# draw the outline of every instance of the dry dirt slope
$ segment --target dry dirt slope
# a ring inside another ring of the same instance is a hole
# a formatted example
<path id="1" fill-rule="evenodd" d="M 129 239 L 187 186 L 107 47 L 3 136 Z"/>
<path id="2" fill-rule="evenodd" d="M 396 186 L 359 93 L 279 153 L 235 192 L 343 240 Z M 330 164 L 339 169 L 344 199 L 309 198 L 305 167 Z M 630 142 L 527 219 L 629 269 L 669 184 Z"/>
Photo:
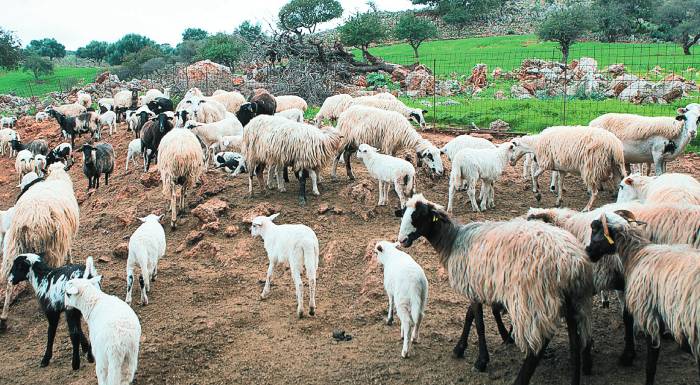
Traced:
<path id="1" fill-rule="evenodd" d="M 186 244 L 185 237 L 203 225 L 191 212 L 185 215 L 177 231 L 166 230 L 168 247 L 147 307 L 134 306 L 144 328 L 136 384 L 300 384 L 422 383 L 427 384 L 505 384 L 513 381 L 523 355 L 515 346 L 502 346 L 489 313 L 486 323 L 492 359 L 485 374 L 470 370 L 476 356 L 474 335 L 464 361 L 451 358 L 451 350 L 461 330 L 467 300 L 453 292 L 438 265 L 436 255 L 423 240 L 408 250 L 426 271 L 430 284 L 430 297 L 420 345 L 416 345 L 411 359 L 400 359 L 399 325 L 384 326 L 386 299 L 381 286 L 381 269 L 371 260 L 369 251 L 377 239 L 396 239 L 399 223 L 388 207 L 376 208 L 376 185 L 366 177 L 362 165 L 355 163 L 358 182 L 350 182 L 344 177 L 332 182 L 324 170 L 320 197 L 311 197 L 306 207 L 297 206 L 295 181 L 287 194 L 270 191 L 248 199 L 245 178 L 231 179 L 212 170 L 189 200 L 191 209 L 213 198 L 226 202 L 229 207 L 218 216 L 219 226 L 211 225 L 196 246 Z M 74 246 L 74 255 L 83 260 L 88 254 L 100 259 L 96 266 L 104 276 L 104 291 L 123 298 L 125 290 L 125 261 L 112 253 L 138 226 L 137 216 L 164 212 L 167 204 L 160 191 L 155 170 L 143 185 L 139 168 L 124 174 L 124 159 L 129 136 L 121 124 L 119 134 L 105 140 L 113 144 L 120 159 L 110 185 L 89 196 L 85 194 L 87 183 L 78 165 L 70 170 L 81 206 L 81 228 Z M 280 209 L 279 223 L 301 222 L 313 227 L 318 235 L 322 250 L 316 316 L 297 321 L 294 316 L 294 294 L 289 273 L 278 268 L 271 296 L 265 301 L 259 301 L 267 260 L 261 241 L 251 239 L 245 221 L 251 214 Z M 70 344 L 64 324 L 58 330 L 53 360 L 47 368 L 38 368 L 46 337 L 46 323 L 31 293 L 23 295 L 11 309 L 9 330 L 0 336 L 0 384 L 95 384 L 94 364 L 85 363 L 76 373 L 70 369 Z M 615 362 L 623 342 L 616 302 L 609 310 L 596 305 L 593 316 L 596 335 L 593 376 L 584 378 L 585 384 L 626 384 L 643 382 L 644 348 L 638 347 L 638 359 L 633 368 L 618 368 Z M 456 213 L 461 220 L 505 219 L 523 214 L 534 201 L 515 169 L 509 169 L 507 177 L 496 186 L 496 210 L 477 215 L 467 210 L 465 196 L 459 195 Z M 659 384 L 697 384 L 697 370 L 690 357 L 679 352 L 675 344 L 664 342 L 657 378 Z M 543 360 L 533 379 L 533 384 L 567 384 L 569 371 L 565 330 L 561 331 L 551 346 L 552 356 Z M 2 158 L 0 166 L 0 208 L 10 207 L 17 192 L 12 160 Z M 418 189 L 437 202 L 446 202 L 447 177 L 433 181 L 421 174 Z M 584 188 L 575 177 L 566 179 L 566 203 L 580 209 L 587 199 Z M 53 122 L 20 130 L 23 138 L 46 137 L 57 145 L 57 127 Z M 700 175 L 696 156 L 673 164 L 671 169 Z M 355 337 L 349 342 L 333 342 L 331 332 L 341 328 Z M 443 143 L 450 138 L 430 134 L 433 141 Z M 547 193 L 543 204 L 552 205 L 555 199 Z M 325 205 L 334 210 L 319 215 L 319 208 Z M 605 193 L 600 203 L 611 200 Z"/>

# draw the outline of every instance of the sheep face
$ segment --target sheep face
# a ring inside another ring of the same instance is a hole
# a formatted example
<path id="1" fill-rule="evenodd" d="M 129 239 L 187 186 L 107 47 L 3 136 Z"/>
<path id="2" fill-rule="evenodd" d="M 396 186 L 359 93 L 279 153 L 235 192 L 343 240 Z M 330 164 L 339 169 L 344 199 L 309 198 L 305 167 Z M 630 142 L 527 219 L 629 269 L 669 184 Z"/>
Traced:
<path id="1" fill-rule="evenodd" d="M 157 123 L 159 132 L 162 134 L 169 131 L 173 128 L 174 124 L 173 123 L 174 117 L 170 115 L 165 113 L 162 113 L 157 116 Z"/>
<path id="2" fill-rule="evenodd" d="M 424 118 L 424 114 L 428 113 L 428 111 L 426 110 L 414 109 L 409 115 L 409 120 L 411 120 L 417 123 L 422 128 L 420 129 L 425 129 L 426 125 L 425 119 Z"/>
<path id="3" fill-rule="evenodd" d="M 263 238 L 265 230 L 267 224 L 274 222 L 272 221 L 280 214 L 278 213 L 268 216 L 259 216 L 255 217 L 252 221 L 251 228 L 251 234 L 254 238 L 259 236 Z"/>
<path id="4" fill-rule="evenodd" d="M 444 169 L 440 154 L 440 150 L 435 147 L 431 147 L 429 148 L 417 153 L 418 161 L 419 166 L 424 162 L 433 174 L 439 176 L 443 175 Z"/>
<path id="5" fill-rule="evenodd" d="M 603 256 L 615 253 L 616 245 L 615 247 L 614 238 L 621 229 L 622 224 L 613 219 L 613 215 L 619 218 L 619 216 L 612 214 L 609 216 L 603 212 L 600 219 L 594 220 L 591 224 L 591 229 L 592 229 L 590 242 L 586 247 L 586 251 L 590 259 L 594 262 L 598 262 Z"/>
<path id="6" fill-rule="evenodd" d="M 378 152 L 378 149 L 375 148 L 367 144 L 362 143 L 359 147 L 357 153 L 357 157 L 360 159 L 364 159 L 371 155 L 368 154 L 373 154 Z"/>
<path id="7" fill-rule="evenodd" d="M 531 149 L 518 139 L 514 139 L 510 142 L 513 145 L 512 152 L 510 156 L 510 162 L 511 166 L 515 166 L 518 160 L 527 153 L 532 153 Z"/>
<path id="8" fill-rule="evenodd" d="M 88 144 L 84 144 L 82 148 L 83 156 L 83 160 L 86 165 L 94 164 L 96 157 L 96 148 Z"/>
<path id="9" fill-rule="evenodd" d="M 697 128 L 700 121 L 700 107 L 693 107 L 696 105 L 690 105 L 685 108 L 680 108 L 677 110 L 678 114 L 675 120 L 683 121 L 689 134 L 691 138 L 695 138 L 697 134 Z"/>
<path id="10" fill-rule="evenodd" d="M 35 254 L 23 254 L 16 257 L 13 263 L 10 273 L 9 277 L 9 281 L 14 285 L 16 285 L 23 281 L 27 280 L 29 275 L 30 270 L 32 265 L 40 260 L 39 256 Z"/>
<path id="11" fill-rule="evenodd" d="M 442 207 L 426 200 L 421 193 L 411 198 L 406 204 L 405 211 L 397 210 L 395 214 L 402 217 L 401 224 L 399 232 L 398 241 L 403 247 L 410 247 L 414 241 L 422 236 L 432 236 L 437 230 L 439 232 L 440 222 L 449 221 L 446 214 L 442 209 Z"/>
<path id="12" fill-rule="evenodd" d="M 80 304 L 82 295 L 88 286 L 93 286 L 99 289 L 102 276 L 96 276 L 90 279 L 80 278 L 75 278 L 68 281 L 65 285 L 65 291 L 64 302 L 67 308 L 76 308 Z"/>
<path id="13" fill-rule="evenodd" d="M 638 191 L 635 187 L 640 184 L 641 174 L 635 173 L 625 178 L 620 182 L 619 187 L 617 201 L 619 203 L 625 202 L 629 202 L 634 200 L 639 199 Z"/>

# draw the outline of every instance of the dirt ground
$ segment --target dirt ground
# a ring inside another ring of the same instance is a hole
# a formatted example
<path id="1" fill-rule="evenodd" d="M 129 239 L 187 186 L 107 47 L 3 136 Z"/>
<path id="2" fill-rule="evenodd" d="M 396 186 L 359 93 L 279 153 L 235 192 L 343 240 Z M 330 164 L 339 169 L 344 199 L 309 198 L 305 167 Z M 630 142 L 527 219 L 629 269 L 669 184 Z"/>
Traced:
<path id="1" fill-rule="evenodd" d="M 401 384 L 505 384 L 513 382 L 524 354 L 514 345 L 502 345 L 490 312 L 485 317 L 491 360 L 484 374 L 471 370 L 476 357 L 476 335 L 473 331 L 464 359 L 452 359 L 452 349 L 460 333 L 468 300 L 453 291 L 438 264 L 437 255 L 423 239 L 407 250 L 424 268 L 431 286 L 420 344 L 414 346 L 411 358 L 402 360 L 398 321 L 392 327 L 384 324 L 387 300 L 382 287 L 382 270 L 370 256 L 376 240 L 396 240 L 400 220 L 393 216 L 393 207 L 376 207 L 377 187 L 357 160 L 352 161 L 358 180 L 351 183 L 340 169 L 338 181 L 332 181 L 326 169 L 320 186 L 321 197 L 310 196 L 307 206 L 298 206 L 295 180 L 286 193 L 270 191 L 247 198 L 247 178 L 232 178 L 214 170 L 206 174 L 202 184 L 188 200 L 190 208 L 214 198 L 228 202 L 228 209 L 219 215 L 219 225 L 208 225 L 202 240 L 189 246 L 185 239 L 204 225 L 188 211 L 175 231 L 166 228 L 167 254 L 160 262 L 158 280 L 152 287 L 149 306 L 139 306 L 137 291 L 133 307 L 140 319 L 143 332 L 136 384 Z M 79 262 L 92 255 L 103 278 L 103 291 L 125 298 L 125 260 L 112 252 L 138 227 L 137 216 L 165 212 L 168 205 L 160 189 L 156 167 L 142 184 L 139 165 L 124 171 L 127 144 L 132 137 L 121 123 L 117 135 L 105 139 L 113 144 L 119 160 L 109 185 L 90 195 L 86 194 L 87 182 L 78 163 L 70 170 L 81 209 L 80 231 L 72 249 Z M 47 325 L 31 290 L 26 290 L 10 309 L 9 330 L 0 336 L 0 383 L 5 385 L 53 383 L 75 385 L 96 383 L 94 365 L 83 360 L 79 371 L 70 370 L 70 340 L 63 320 L 58 330 L 52 363 L 46 368 L 38 367 L 45 345 Z M 316 316 L 296 320 L 294 291 L 289 273 L 280 266 L 275 273 L 271 295 L 265 302 L 259 299 L 268 261 L 261 240 L 251 238 L 247 221 L 252 214 L 281 210 L 277 223 L 303 223 L 315 229 L 321 245 Z M 624 342 L 617 299 L 605 310 L 596 296 L 593 318 L 595 338 L 593 375 L 582 378 L 584 384 L 643 384 L 645 348 L 640 338 L 634 367 L 622 368 L 615 363 Z M 456 214 L 461 221 L 502 220 L 521 215 L 537 203 L 520 175 L 521 168 L 508 168 L 505 176 L 496 186 L 496 209 L 483 213 L 471 213 L 464 192 L 457 195 Z M 672 342 L 664 340 L 657 373 L 657 384 L 698 384 L 697 365 Z M 532 379 L 533 384 L 561 384 L 569 382 L 569 355 L 565 327 L 561 328 Z M 4 156 L 0 162 L 0 208 L 11 207 L 18 192 L 14 161 Z M 417 189 L 433 200 L 446 205 L 448 177 L 432 180 L 421 172 Z M 585 188 L 576 176 L 565 179 L 565 205 L 581 210 L 587 199 Z M 19 129 L 23 139 L 48 138 L 52 146 L 59 143 L 57 124 L 51 122 Z M 689 172 L 700 178 L 700 159 L 692 154 L 670 164 L 670 171 Z M 351 341 L 337 342 L 330 336 L 338 328 L 353 336 Z M 451 138 L 446 135 L 425 134 L 439 146 Z M 552 206 L 556 198 L 545 192 L 542 206 Z M 597 206 L 612 201 L 610 194 L 604 192 Z M 398 204 L 394 194 L 391 205 Z"/>

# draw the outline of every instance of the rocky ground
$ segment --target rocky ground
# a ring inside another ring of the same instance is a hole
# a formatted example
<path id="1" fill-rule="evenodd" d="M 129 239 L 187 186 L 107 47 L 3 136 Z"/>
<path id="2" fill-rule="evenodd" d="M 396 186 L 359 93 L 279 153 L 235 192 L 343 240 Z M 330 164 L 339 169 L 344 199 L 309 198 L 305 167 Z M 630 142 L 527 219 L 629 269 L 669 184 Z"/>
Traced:
<path id="1" fill-rule="evenodd" d="M 451 289 L 432 248 L 421 240 L 407 251 L 424 267 L 430 283 L 430 295 L 421 341 L 409 359 L 400 359 L 399 325 L 385 326 L 386 297 L 383 292 L 381 269 L 372 258 L 371 248 L 378 239 L 396 239 L 399 223 L 391 207 L 376 207 L 376 183 L 368 178 L 362 165 L 354 161 L 358 181 L 332 180 L 324 169 L 320 197 L 311 197 L 306 207 L 297 205 L 296 182 L 292 182 L 288 193 L 270 191 L 247 198 L 247 181 L 210 171 L 188 201 L 190 209 L 174 232 L 166 228 L 168 247 L 146 307 L 133 304 L 144 328 L 136 384 L 226 384 L 237 383 L 284 384 L 388 384 L 411 383 L 440 384 L 508 384 L 514 380 L 523 355 L 514 345 L 502 345 L 490 313 L 486 315 L 487 336 L 492 359 L 485 374 L 471 370 L 476 354 L 474 334 L 463 361 L 450 356 L 461 329 L 467 301 Z M 70 170 L 81 209 L 80 230 L 72 251 L 79 260 L 91 255 L 96 258 L 98 271 L 103 275 L 103 290 L 123 298 L 125 291 L 125 244 L 139 223 L 136 217 L 165 212 L 167 206 L 156 169 L 144 175 L 137 165 L 124 172 L 127 142 L 132 138 L 121 124 L 118 133 L 105 139 L 114 145 L 119 160 L 110 184 L 88 195 L 79 163 Z M 59 325 L 52 363 L 44 369 L 39 366 L 46 339 L 46 322 L 31 291 L 26 291 L 10 309 L 9 330 L 0 336 L 0 382 L 5 385 L 56 383 L 76 385 L 96 383 L 94 365 L 84 361 L 80 371 L 71 371 L 69 338 L 64 324 Z M 315 229 L 321 244 L 316 316 L 297 320 L 294 314 L 295 302 L 290 274 L 282 267 L 277 269 L 271 296 L 263 302 L 259 298 L 268 261 L 261 240 L 250 238 L 249 221 L 253 214 L 280 212 L 278 223 L 303 223 Z M 640 343 L 634 367 L 620 368 L 615 363 L 622 346 L 622 331 L 617 301 L 608 309 L 601 308 L 597 297 L 593 314 L 595 337 L 593 375 L 584 378 L 583 384 L 622 384 L 643 383 L 645 350 Z M 456 215 L 463 221 L 506 219 L 523 214 L 536 203 L 517 169 L 509 168 L 504 178 L 496 184 L 496 209 L 483 214 L 470 212 L 464 193 L 457 196 Z M 697 384 L 697 365 L 672 342 L 664 341 L 657 374 L 657 384 Z M 569 375 L 567 337 L 563 327 L 550 345 L 551 354 L 540 363 L 532 382 L 539 384 L 567 384 Z M 0 208 L 11 207 L 17 194 L 13 159 L 1 158 L 0 167 Z M 19 131 L 25 139 L 45 137 L 55 146 L 59 141 L 56 123 L 28 124 L 25 119 Z M 446 204 L 447 177 L 433 180 L 420 173 L 417 187 L 430 199 Z M 576 177 L 566 177 L 565 204 L 580 209 L 587 200 L 585 189 Z M 687 156 L 671 164 L 669 169 L 700 175 L 698 156 Z M 343 330 L 354 338 L 337 343 L 331 336 L 334 330 Z M 425 134 L 438 145 L 446 142 L 450 137 L 439 134 Z M 553 206 L 554 196 L 546 193 L 542 205 Z M 604 193 L 599 204 L 612 201 L 609 194 Z"/>

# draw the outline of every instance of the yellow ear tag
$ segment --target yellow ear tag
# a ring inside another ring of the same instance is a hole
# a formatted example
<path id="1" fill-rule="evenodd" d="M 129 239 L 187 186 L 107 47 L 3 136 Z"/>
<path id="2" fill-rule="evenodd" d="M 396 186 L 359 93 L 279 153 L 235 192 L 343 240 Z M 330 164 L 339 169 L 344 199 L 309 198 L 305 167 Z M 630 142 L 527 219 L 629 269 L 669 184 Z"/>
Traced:
<path id="1" fill-rule="evenodd" d="M 614 240 L 607 234 L 604 234 L 604 235 L 607 240 L 611 245 L 614 244 Z"/>
<path id="2" fill-rule="evenodd" d="M 433 222 L 436 222 L 440 219 L 436 216 L 433 217 Z"/>

